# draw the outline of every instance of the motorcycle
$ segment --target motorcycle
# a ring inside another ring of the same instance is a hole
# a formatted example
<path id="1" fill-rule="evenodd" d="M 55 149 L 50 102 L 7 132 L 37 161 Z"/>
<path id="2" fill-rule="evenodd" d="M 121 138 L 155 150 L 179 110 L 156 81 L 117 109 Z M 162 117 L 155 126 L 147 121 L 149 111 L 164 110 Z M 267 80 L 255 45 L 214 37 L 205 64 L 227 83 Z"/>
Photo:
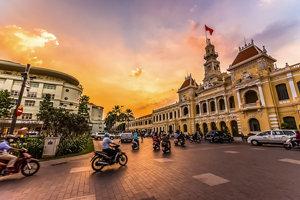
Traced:
<path id="1" fill-rule="evenodd" d="M 185 144 L 185 139 L 180 138 L 179 141 L 180 145 L 183 147 Z"/>
<path id="2" fill-rule="evenodd" d="M 159 149 L 160 149 L 160 142 L 158 141 L 153 141 L 153 146 L 154 150 Z"/>
<path id="3" fill-rule="evenodd" d="M 21 173 L 25 176 L 31 176 L 38 172 L 40 165 L 37 159 L 33 158 L 32 158 L 30 154 L 26 153 L 28 151 L 25 149 L 18 149 L 19 155 L 19 156 L 13 167 L 12 171 L 8 172 L 5 171 L 7 165 L 9 161 L 10 160 L 6 160 L 0 159 L 0 175 L 5 176 L 10 174 L 14 174 L 19 173 L 20 169 L 21 171 Z"/>
<path id="4" fill-rule="evenodd" d="M 299 143 L 296 141 L 296 138 L 289 138 L 284 144 L 284 148 L 288 150 L 290 150 L 295 147 L 300 147 Z"/>
<path id="5" fill-rule="evenodd" d="M 138 150 L 139 149 L 139 145 L 138 144 L 136 140 L 135 142 L 134 138 L 131 143 L 132 149 L 132 150 L 136 150 L 134 149 Z"/>
<path id="6" fill-rule="evenodd" d="M 191 144 L 193 142 L 201 143 L 201 137 L 197 137 L 196 141 L 193 136 L 190 136 L 189 140 Z"/>
<path id="7" fill-rule="evenodd" d="M 120 145 L 116 144 L 114 144 L 113 148 L 119 152 L 114 156 L 116 157 L 112 157 L 105 152 L 101 151 L 98 151 L 94 152 L 94 155 L 90 162 L 92 162 L 91 163 L 93 170 L 97 172 L 102 170 L 103 167 L 106 166 L 112 165 L 116 163 L 118 163 L 122 166 L 125 166 L 127 163 L 128 159 L 126 154 L 119 149 Z"/>
<path id="8" fill-rule="evenodd" d="M 176 145 L 177 146 L 179 142 L 177 138 L 175 138 L 174 141 L 174 145 Z"/>
<path id="9" fill-rule="evenodd" d="M 171 152 L 171 147 L 170 142 L 166 143 L 168 142 L 162 142 L 162 150 L 164 153 L 169 152 Z"/>

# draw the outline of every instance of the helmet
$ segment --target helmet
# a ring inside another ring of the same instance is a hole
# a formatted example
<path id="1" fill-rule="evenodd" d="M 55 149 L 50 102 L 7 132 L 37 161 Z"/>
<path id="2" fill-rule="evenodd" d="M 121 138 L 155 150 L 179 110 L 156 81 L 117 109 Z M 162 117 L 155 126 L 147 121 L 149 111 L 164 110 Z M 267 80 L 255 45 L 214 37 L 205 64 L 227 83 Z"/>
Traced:
<path id="1" fill-rule="evenodd" d="M 109 137 L 109 133 L 105 133 L 105 137 Z"/>

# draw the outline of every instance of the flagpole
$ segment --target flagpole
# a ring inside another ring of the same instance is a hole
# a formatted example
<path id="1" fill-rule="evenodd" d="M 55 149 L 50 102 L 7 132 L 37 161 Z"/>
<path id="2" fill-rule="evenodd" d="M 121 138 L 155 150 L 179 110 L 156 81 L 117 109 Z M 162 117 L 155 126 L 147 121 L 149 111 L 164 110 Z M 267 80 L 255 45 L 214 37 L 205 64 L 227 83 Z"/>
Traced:
<path id="1" fill-rule="evenodd" d="M 205 31 L 206 41 L 207 44 L 207 32 L 205 27 Z M 205 26 L 206 26 L 206 25 L 205 24 Z"/>

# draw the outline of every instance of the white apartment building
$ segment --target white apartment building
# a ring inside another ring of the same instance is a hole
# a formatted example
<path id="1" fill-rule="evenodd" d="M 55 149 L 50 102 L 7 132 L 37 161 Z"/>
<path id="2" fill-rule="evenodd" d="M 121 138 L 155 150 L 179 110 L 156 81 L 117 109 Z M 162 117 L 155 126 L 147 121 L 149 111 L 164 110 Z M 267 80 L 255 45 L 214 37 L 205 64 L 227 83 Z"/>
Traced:
<path id="1" fill-rule="evenodd" d="M 104 132 L 104 125 L 103 114 L 103 110 L 104 108 L 100 106 L 98 106 L 92 103 L 88 103 L 89 112 L 90 116 L 90 123 L 91 133 L 100 132 Z"/>
<path id="2" fill-rule="evenodd" d="M 78 110 L 79 100 L 82 93 L 82 87 L 77 79 L 72 76 L 65 73 L 49 69 L 41 68 L 32 66 L 30 69 L 30 76 L 36 75 L 36 79 L 34 79 L 29 83 L 30 87 L 29 92 L 25 90 L 23 96 L 21 104 L 23 107 L 23 114 L 17 118 L 16 127 L 13 134 L 16 134 L 18 129 L 25 126 L 32 130 L 40 130 L 42 126 L 42 123 L 38 121 L 36 115 L 39 111 L 40 102 L 42 101 L 45 94 L 51 94 L 51 99 L 54 107 L 62 107 L 73 112 L 77 112 Z M 25 71 L 26 66 L 19 63 L 4 60 L 0 60 L 0 90 L 8 90 L 14 99 L 14 103 L 16 106 L 23 79 L 21 73 Z M 2 119 L 0 122 L 0 129 L 4 134 L 10 130 L 11 119 Z M 102 109 L 101 116 L 102 120 L 103 107 Z"/>

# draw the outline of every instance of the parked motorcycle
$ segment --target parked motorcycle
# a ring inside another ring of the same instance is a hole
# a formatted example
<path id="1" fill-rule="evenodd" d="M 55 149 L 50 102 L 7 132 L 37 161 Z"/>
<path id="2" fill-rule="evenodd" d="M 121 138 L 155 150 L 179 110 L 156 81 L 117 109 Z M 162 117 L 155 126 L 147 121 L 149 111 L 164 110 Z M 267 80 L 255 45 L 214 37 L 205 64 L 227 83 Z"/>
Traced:
<path id="1" fill-rule="evenodd" d="M 5 176 L 10 174 L 14 174 L 19 173 L 20 169 L 21 171 L 21 173 L 25 176 L 31 176 L 38 172 L 40 165 L 37 159 L 33 158 L 32 158 L 30 154 L 26 153 L 28 151 L 25 149 L 19 149 L 18 152 L 19 152 L 19 156 L 17 160 L 14 165 L 14 167 L 11 172 L 5 172 L 6 167 L 9 161 L 10 160 L 6 160 L 0 159 L 0 175 Z"/>
<path id="2" fill-rule="evenodd" d="M 170 142 L 162 142 L 162 150 L 164 153 L 169 152 L 171 152 L 171 146 Z"/>
<path id="3" fill-rule="evenodd" d="M 190 143 L 194 142 L 201 143 L 201 137 L 197 137 L 197 139 L 194 139 L 193 135 L 192 137 L 191 135 L 189 139 Z"/>
<path id="4" fill-rule="evenodd" d="M 299 143 L 296 141 L 296 138 L 289 138 L 284 144 L 284 148 L 288 150 L 290 150 L 295 147 L 300 147 Z"/>
<path id="5" fill-rule="evenodd" d="M 136 150 L 134 149 L 138 150 L 139 149 L 139 145 L 138 144 L 136 140 L 135 142 L 134 138 L 131 143 L 132 149 L 132 150 Z"/>
<path id="6" fill-rule="evenodd" d="M 118 153 L 113 157 L 102 151 L 98 151 L 94 152 L 94 155 L 90 162 L 93 162 L 91 163 L 93 170 L 94 170 L 98 172 L 99 171 L 105 166 L 114 165 L 112 164 L 118 163 L 122 166 L 125 166 L 127 163 L 128 159 L 126 154 L 119 149 L 120 145 L 116 144 L 111 144 L 114 149 L 118 151 Z"/>
<path id="7" fill-rule="evenodd" d="M 158 141 L 153 141 L 153 148 L 154 150 L 159 149 L 160 149 L 160 142 Z"/>

